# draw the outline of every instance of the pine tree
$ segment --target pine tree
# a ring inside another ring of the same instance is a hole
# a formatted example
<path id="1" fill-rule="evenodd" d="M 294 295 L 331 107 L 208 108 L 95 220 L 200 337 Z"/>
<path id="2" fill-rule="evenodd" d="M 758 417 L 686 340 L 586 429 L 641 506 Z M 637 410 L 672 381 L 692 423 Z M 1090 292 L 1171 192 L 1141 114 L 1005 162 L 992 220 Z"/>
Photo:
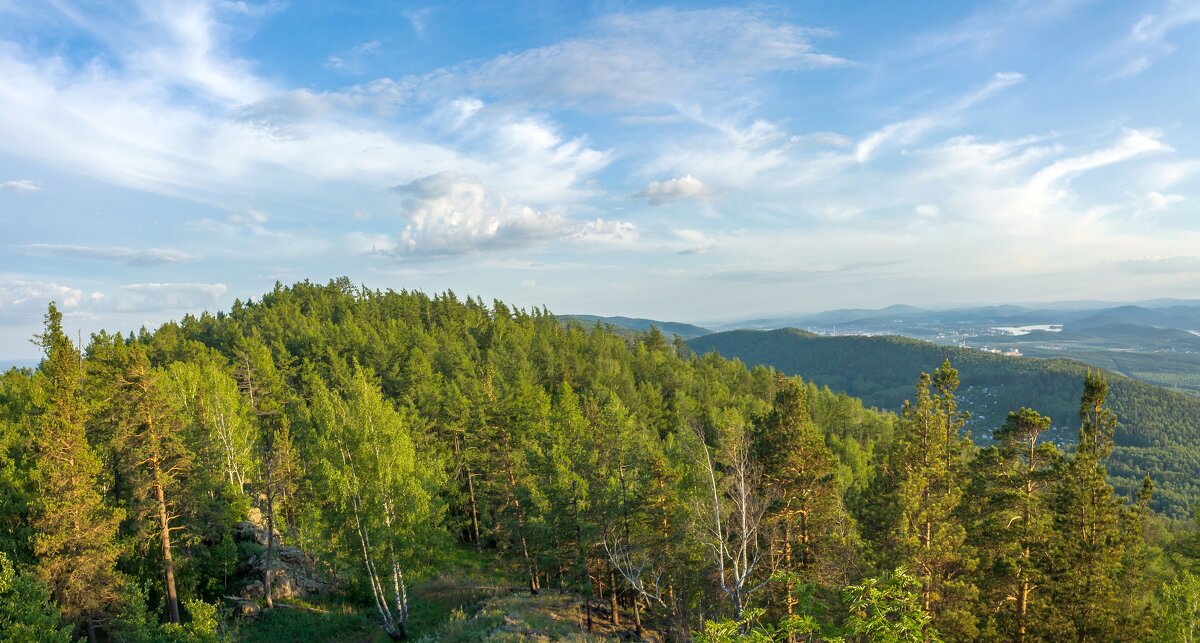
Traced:
<path id="1" fill-rule="evenodd" d="M 46 356 L 41 368 L 46 393 L 44 410 L 38 419 L 35 445 L 37 452 L 37 495 L 34 505 L 34 553 L 38 560 L 37 574 L 61 609 L 67 621 L 77 626 L 85 626 L 89 639 L 95 640 L 94 625 L 118 599 L 123 581 L 115 566 L 119 551 L 115 540 L 122 513 L 105 507 L 96 481 L 102 467 L 85 437 L 83 402 L 81 398 L 81 355 L 62 331 L 61 314 L 52 303 L 46 316 L 45 332 L 39 339 Z"/>
<path id="2" fill-rule="evenodd" d="M 796 614 L 797 604 L 795 591 L 799 582 L 831 581 L 815 574 L 829 537 L 843 512 L 837 478 L 838 464 L 810 416 L 805 387 L 781 374 L 777 377 L 777 390 L 771 411 L 757 423 L 754 433 L 755 458 L 762 464 L 764 479 L 772 501 L 765 520 L 776 562 L 772 567 L 782 580 L 780 591 L 785 612 L 789 617 Z"/>
<path id="3" fill-rule="evenodd" d="M 891 455 L 890 469 L 895 478 L 899 519 L 895 528 L 898 560 L 921 581 L 921 606 L 932 618 L 933 626 L 947 638 L 973 638 L 976 629 L 974 613 L 970 608 L 977 590 L 968 578 L 976 563 L 966 544 L 966 531 L 959 514 L 965 483 L 965 458 L 970 442 L 960 434 L 966 418 L 958 409 L 954 395 L 958 384 L 957 371 L 946 361 L 931 377 L 923 372 L 916 390 L 915 402 L 905 404 L 901 417 L 896 446 Z"/>
<path id="4" fill-rule="evenodd" d="M 1089 371 L 1085 378 L 1080 408 L 1081 427 L 1075 455 L 1069 462 L 1055 501 L 1055 526 L 1060 544 L 1055 554 L 1052 594 L 1055 607 L 1066 619 L 1067 634 L 1081 642 L 1111 640 L 1117 636 L 1116 626 L 1123 599 L 1119 583 L 1124 547 L 1121 529 L 1121 503 L 1106 478 L 1105 461 L 1111 452 L 1117 421 L 1115 415 L 1105 404 L 1109 386 L 1101 374 Z"/>
<path id="5" fill-rule="evenodd" d="M 971 538 L 984 562 L 981 566 L 982 613 L 989 618 L 988 635 L 1013 641 L 1027 641 L 1046 620 L 1049 607 L 1043 597 L 1050 548 L 1053 542 L 1052 517 L 1049 504 L 1049 494 L 1059 472 L 1061 455 L 1052 443 L 1039 443 L 1039 436 L 1051 427 L 1051 420 L 1030 409 L 1024 408 L 1009 414 L 1004 425 L 993 432 L 994 446 L 980 453 L 975 460 L 977 483 L 973 490 L 978 504 L 978 518 Z"/>
<path id="6" fill-rule="evenodd" d="M 142 346 L 135 344 L 129 348 L 127 368 L 119 374 L 118 388 L 124 413 L 121 430 L 121 446 L 127 461 L 135 472 L 134 484 L 142 502 L 142 513 L 154 526 L 161 549 L 164 579 L 164 596 L 169 622 L 181 623 L 174 557 L 173 532 L 178 531 L 175 493 L 183 493 L 179 486 L 191 467 L 192 459 L 183 439 L 183 423 L 172 407 L 162 382 L 163 374 L 152 367 Z"/>

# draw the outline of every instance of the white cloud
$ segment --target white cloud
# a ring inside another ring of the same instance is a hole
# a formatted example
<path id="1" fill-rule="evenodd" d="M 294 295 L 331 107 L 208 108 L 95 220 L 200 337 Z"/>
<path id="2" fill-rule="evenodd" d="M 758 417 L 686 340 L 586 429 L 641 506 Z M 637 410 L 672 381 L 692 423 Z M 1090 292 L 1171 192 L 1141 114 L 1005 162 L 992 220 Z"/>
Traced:
<path id="1" fill-rule="evenodd" d="M 129 311 L 193 310 L 218 306 L 229 288 L 223 283 L 163 283 L 157 282 L 128 284 L 120 286 L 119 293 L 113 297 L 111 305 L 116 311 Z"/>
<path id="2" fill-rule="evenodd" d="M 557 239 L 592 241 L 627 241 L 636 237 L 635 228 L 627 223 L 600 220 L 580 222 L 569 219 L 559 212 L 537 210 L 528 206 L 511 205 L 506 198 L 489 192 L 480 180 L 451 172 L 444 172 L 419 179 L 394 189 L 403 197 L 403 210 L 408 222 L 401 234 L 397 254 L 444 256 L 467 254 L 490 250 L 534 245 Z"/>
<path id="3" fill-rule="evenodd" d="M 704 254 L 713 248 L 716 244 L 714 240 L 703 232 L 697 230 L 682 228 L 673 228 L 669 230 L 679 241 L 674 245 L 678 247 L 677 254 L 685 255 L 698 254 Z"/>
<path id="4" fill-rule="evenodd" d="M 1172 194 L 1153 191 L 1148 191 L 1144 195 L 1130 194 L 1136 204 L 1132 217 L 1136 218 L 1147 214 L 1151 214 L 1165 210 L 1176 204 L 1188 200 L 1184 196 L 1177 194 Z"/>
<path id="5" fill-rule="evenodd" d="M 35 305 L 39 308 L 44 308 L 51 301 L 56 301 L 59 306 L 66 308 L 75 307 L 79 305 L 82 298 L 82 291 L 78 289 L 51 282 L 19 280 L 0 281 L 0 309 L 8 309 L 30 305 Z"/>
<path id="6" fill-rule="evenodd" d="M 323 66 L 329 69 L 334 69 L 357 73 L 361 72 L 367 58 L 379 54 L 382 48 L 382 42 L 378 40 L 372 40 L 355 46 L 346 51 L 328 57 Z"/>
<path id="7" fill-rule="evenodd" d="M 937 219 L 941 214 L 941 210 L 937 205 L 931 204 L 923 204 L 916 206 L 915 213 L 920 217 L 926 219 Z"/>
<path id="8" fill-rule="evenodd" d="M 1059 160 L 1039 171 L 1030 180 L 1031 185 L 1041 188 L 1046 188 L 1060 181 L 1068 181 L 1079 174 L 1151 153 L 1172 151 L 1171 147 L 1162 142 L 1155 133 L 1126 129 L 1120 141 L 1116 145 L 1079 156 Z"/>
<path id="9" fill-rule="evenodd" d="M 990 81 L 983 86 L 963 96 L 946 106 L 929 114 L 887 125 L 873 132 L 861 140 L 855 148 L 855 158 L 860 164 L 869 161 L 884 145 L 905 145 L 913 143 L 929 132 L 954 124 L 961 114 L 1002 90 L 1024 82 L 1024 76 L 1016 72 L 1001 72 L 994 75 Z"/>
<path id="10" fill-rule="evenodd" d="M 1173 53 L 1177 47 L 1167 39 L 1171 33 L 1200 22 L 1200 5 L 1192 0 L 1165 0 L 1157 12 L 1142 15 L 1132 26 L 1127 36 L 1108 51 L 1102 58 L 1115 62 L 1117 69 L 1107 79 L 1118 79 L 1137 75 L 1146 71 L 1157 61 Z"/>
<path id="11" fill-rule="evenodd" d="M 404 17 L 409 21 L 412 26 L 414 33 L 420 38 L 424 38 L 430 15 L 433 13 L 436 7 L 430 6 L 405 10 L 403 13 Z"/>
<path id="12" fill-rule="evenodd" d="M 816 50 L 812 40 L 829 34 L 820 30 L 809 29 L 776 19 L 763 12 L 745 9 L 719 8 L 687 11 L 667 8 L 642 12 L 610 14 L 598 20 L 585 35 L 556 44 L 498 57 L 476 70 L 463 72 L 468 85 L 504 94 L 558 101 L 575 106 L 631 106 L 664 105 L 673 108 L 705 97 L 739 95 L 753 78 L 772 72 L 789 72 L 849 65 L 849 60 Z"/>
<path id="13" fill-rule="evenodd" d="M 688 174 L 681 177 L 674 178 L 664 181 L 654 181 L 635 196 L 645 199 L 650 205 L 659 206 L 706 194 L 708 190 L 702 182 Z"/>
<path id="14" fill-rule="evenodd" d="M 122 247 L 100 247 L 60 244 L 28 244 L 23 247 L 32 254 L 49 255 L 71 258 L 78 258 L 120 262 L 132 265 L 148 265 L 194 261 L 202 257 L 179 250 L 159 248 L 137 249 Z"/>
<path id="15" fill-rule="evenodd" d="M 19 180 L 11 180 L 0 183 L 0 191 L 31 192 L 44 190 L 44 188 L 31 180 L 25 179 Z"/>
<path id="16" fill-rule="evenodd" d="M 261 225 L 269 222 L 269 216 L 260 211 L 254 210 L 248 210 L 245 212 L 232 214 L 227 217 L 227 221 L 236 225 Z"/>

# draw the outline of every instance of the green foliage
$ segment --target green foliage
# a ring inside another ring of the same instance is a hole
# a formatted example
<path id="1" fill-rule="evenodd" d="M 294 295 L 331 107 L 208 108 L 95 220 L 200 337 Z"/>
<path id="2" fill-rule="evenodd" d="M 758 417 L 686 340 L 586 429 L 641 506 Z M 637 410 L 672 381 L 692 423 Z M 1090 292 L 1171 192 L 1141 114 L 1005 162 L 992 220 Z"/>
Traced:
<path id="1" fill-rule="evenodd" d="M 972 416 L 968 424 L 978 442 L 985 443 L 1007 413 L 1023 407 L 1032 408 L 1054 420 L 1046 439 L 1065 449 L 1074 443 L 1079 424 L 1077 410 L 1088 365 L 1068 360 L 1015 358 L 899 337 L 824 337 L 792 329 L 772 331 L 731 331 L 689 340 L 689 346 L 698 351 L 716 351 L 751 365 L 764 364 L 863 400 L 870 407 L 899 410 L 921 372 L 930 372 L 947 359 L 952 360 L 963 379 L 959 399 Z M 1200 398 L 1162 388 L 1110 373 L 1111 407 L 1120 420 L 1107 473 L 1119 493 L 1133 500 L 1146 474 L 1151 475 L 1159 489 L 1152 507 L 1174 518 L 1187 518 L 1200 495 L 1200 453 L 1193 447 L 1200 439 Z"/>
<path id="2" fill-rule="evenodd" d="M 62 623 L 61 617 L 46 588 L 28 573 L 18 573 L 6 555 L 0 551 L 0 640 L 12 643 L 68 643 L 74 640 L 71 634 L 71 627 Z"/>
<path id="3" fill-rule="evenodd" d="M 1158 632 L 1158 640 L 1185 643 L 1193 643 L 1200 639 L 1200 578 L 1185 570 L 1175 579 L 1166 584 L 1162 590 L 1161 625 Z"/>
<path id="4" fill-rule="evenodd" d="M 712 354 L 699 356 L 655 331 L 621 335 L 531 311 L 444 294 L 369 291 L 342 281 L 282 287 L 226 313 L 193 317 L 130 337 L 96 334 L 82 359 L 50 312 L 46 360 L 37 372 L 11 372 L 0 379 L 0 487 L 0 540 L 21 569 L 36 569 L 57 606 L 35 597 L 26 603 L 50 619 L 57 608 L 77 635 L 90 619 L 101 639 L 118 641 L 321 640 L 438 636 L 446 640 L 517 640 L 548 635 L 587 640 L 580 623 L 590 617 L 599 636 L 648 634 L 684 640 L 696 629 L 705 640 L 910 640 L 1021 639 L 1020 610 L 1007 598 L 1027 588 L 1026 638 L 1148 638 L 1156 621 L 1151 594 L 1178 570 L 1200 569 L 1195 525 L 1153 515 L 1156 499 L 1185 483 L 1138 475 L 1126 504 L 1107 481 L 1129 435 L 1119 404 L 1110 411 L 1104 381 L 1084 374 L 1038 399 L 1083 398 L 1082 441 L 1073 458 L 1052 446 L 1060 430 L 1037 411 L 969 418 L 983 396 L 974 375 L 941 362 L 931 376 L 904 375 L 903 390 L 912 400 L 898 418 L 828 388 Z M 213 604 L 281 566 L 261 561 L 298 560 L 297 547 L 315 558 L 315 568 L 335 582 L 337 594 L 307 601 L 279 600 L 258 619 L 239 623 Z M 245 538 L 248 517 L 274 523 L 271 551 Z M 1058 387 L 1073 371 L 1021 371 L 1033 387 Z M 883 359 L 855 374 L 864 384 L 900 375 Z M 972 421 L 995 439 L 980 450 L 963 436 Z M 1181 603 L 1178 588 L 1162 593 L 1162 617 Z M 174 568 L 180 619 L 171 611 L 170 570 Z M 80 592 L 76 578 L 96 579 L 100 591 Z M 1114 400 L 1132 390 L 1111 379 Z M 1123 588 L 1145 599 L 1116 601 Z M 65 453 L 76 467 L 57 465 Z"/>
<path id="5" fill-rule="evenodd" d="M 97 482 L 102 465 L 87 440 L 84 424 L 85 410 L 80 383 L 82 374 L 80 354 L 62 331 L 60 314 L 52 303 L 46 317 L 46 329 L 40 340 L 47 355 L 41 370 L 45 392 L 44 408 L 38 416 L 32 441 L 37 453 L 37 495 L 33 507 L 32 526 L 36 533 L 33 539 L 33 552 L 38 558 L 38 577 L 46 585 L 68 621 L 78 625 L 101 617 L 116 600 L 120 576 L 114 569 L 118 552 L 114 541 L 121 512 L 114 512 L 104 505 Z"/>
<path id="6" fill-rule="evenodd" d="M 922 608 L 921 601 L 922 582 L 901 568 L 876 579 L 869 579 L 845 589 L 845 599 L 850 613 L 845 625 L 845 631 L 852 640 L 897 642 L 906 641 L 934 643 L 941 640 L 939 634 L 931 625 L 931 618 Z"/>

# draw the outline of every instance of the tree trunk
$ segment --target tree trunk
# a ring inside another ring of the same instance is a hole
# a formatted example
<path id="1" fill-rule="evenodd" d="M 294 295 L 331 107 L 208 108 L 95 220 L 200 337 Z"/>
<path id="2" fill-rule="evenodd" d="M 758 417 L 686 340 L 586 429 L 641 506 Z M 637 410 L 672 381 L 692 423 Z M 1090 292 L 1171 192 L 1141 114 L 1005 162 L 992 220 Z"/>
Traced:
<path id="1" fill-rule="evenodd" d="M 175 623 L 181 622 L 177 596 L 171 547 L 170 526 L 161 474 L 158 464 L 154 463 L 153 475 L 156 497 L 158 505 L 162 547 L 164 559 L 165 589 L 170 622 Z"/>
<path id="2" fill-rule="evenodd" d="M 274 549 L 274 524 L 273 517 L 274 511 L 273 502 L 274 496 L 272 487 L 273 483 L 271 476 L 271 467 L 267 466 L 266 492 L 267 527 L 267 544 L 265 552 L 264 584 L 265 604 L 268 609 L 273 609 L 272 586 L 272 565 Z"/>
<path id="3" fill-rule="evenodd" d="M 517 484 L 513 467 L 511 451 L 507 460 L 507 473 L 509 481 L 509 491 L 510 499 L 516 513 L 517 535 L 522 549 L 522 553 L 526 563 L 531 594 L 536 595 L 540 589 L 536 564 L 529 552 L 524 531 L 523 513 L 517 492 Z M 508 439 L 506 435 L 505 442 L 507 446 Z"/>
<path id="4" fill-rule="evenodd" d="M 611 606 L 611 615 L 612 623 L 616 626 L 620 626 L 620 617 L 618 608 L 617 591 L 615 574 L 614 572 L 611 576 L 610 598 Z"/>
<path id="5" fill-rule="evenodd" d="M 477 552 L 481 553 L 481 543 L 477 504 L 473 482 L 474 474 L 468 466 L 466 469 L 466 473 L 468 485 L 474 542 Z"/>
<path id="6" fill-rule="evenodd" d="M 1024 643 L 1026 639 L 1026 620 L 1028 595 L 1030 590 L 1028 580 L 1023 580 L 1018 595 L 1018 639 L 1019 643 Z"/>

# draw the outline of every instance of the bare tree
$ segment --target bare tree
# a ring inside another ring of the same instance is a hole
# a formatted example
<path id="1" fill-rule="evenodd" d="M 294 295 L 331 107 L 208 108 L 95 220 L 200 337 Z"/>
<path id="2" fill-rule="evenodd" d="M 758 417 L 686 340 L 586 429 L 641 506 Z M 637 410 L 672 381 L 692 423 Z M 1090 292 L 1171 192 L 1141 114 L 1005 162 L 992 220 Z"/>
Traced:
<path id="1" fill-rule="evenodd" d="M 633 544 L 627 533 L 623 539 L 616 528 L 611 528 L 606 531 L 602 544 L 609 562 L 626 583 L 633 594 L 633 601 L 635 610 L 635 627 L 638 635 L 641 636 L 641 607 L 654 603 L 666 608 L 666 604 L 662 599 L 663 592 L 660 583 L 663 574 L 662 566 L 656 558 L 648 555 Z"/>
<path id="2" fill-rule="evenodd" d="M 740 620 L 751 596 L 768 582 L 769 574 L 755 574 L 769 548 L 762 534 L 763 518 L 770 503 L 759 467 L 752 458 L 744 425 L 739 422 L 730 424 L 723 437 L 725 442 L 718 451 L 719 463 L 701 433 L 699 437 L 703 459 L 702 463 L 711 497 L 697 502 L 696 512 L 701 529 L 701 538 L 709 550 L 717 569 L 720 589 L 730 598 L 734 611 L 734 618 Z"/>

